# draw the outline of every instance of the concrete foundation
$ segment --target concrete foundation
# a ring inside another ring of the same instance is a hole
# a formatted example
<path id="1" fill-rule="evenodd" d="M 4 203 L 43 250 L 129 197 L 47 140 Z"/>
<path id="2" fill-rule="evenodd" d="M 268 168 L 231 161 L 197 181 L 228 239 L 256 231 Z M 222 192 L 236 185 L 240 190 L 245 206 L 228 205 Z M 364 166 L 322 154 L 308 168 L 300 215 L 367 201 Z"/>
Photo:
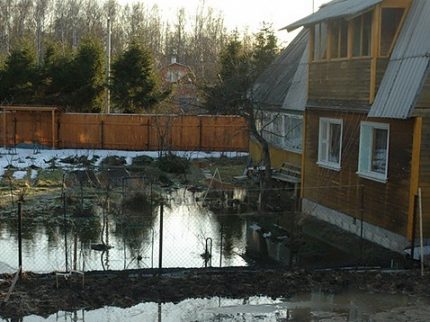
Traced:
<path id="1" fill-rule="evenodd" d="M 307 199 L 302 199 L 302 211 L 319 219 L 330 223 L 339 227 L 346 231 L 350 232 L 359 236 L 363 233 L 363 238 L 389 249 L 397 252 L 402 253 L 406 247 L 411 245 L 405 237 L 366 222 L 363 222 L 363 230 L 361 233 L 361 224 L 360 220 L 355 219 L 352 217 L 332 209 L 326 207 Z"/>

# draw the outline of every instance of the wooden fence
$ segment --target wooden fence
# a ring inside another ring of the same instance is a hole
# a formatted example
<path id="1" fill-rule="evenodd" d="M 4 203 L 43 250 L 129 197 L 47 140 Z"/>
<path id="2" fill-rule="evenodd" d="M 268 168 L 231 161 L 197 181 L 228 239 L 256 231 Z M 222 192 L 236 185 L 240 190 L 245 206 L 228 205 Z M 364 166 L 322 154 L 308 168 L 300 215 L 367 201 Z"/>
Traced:
<path id="1" fill-rule="evenodd" d="M 61 113 L 54 110 L 21 109 L 17 110 L 10 108 L 3 110 L 0 115 L 1 139 L 2 146 L 15 146 L 19 144 L 38 144 L 58 148 L 109 149 L 134 150 L 161 150 L 206 151 L 248 151 L 248 127 L 245 119 L 234 116 L 184 116 L 180 115 L 94 114 Z"/>

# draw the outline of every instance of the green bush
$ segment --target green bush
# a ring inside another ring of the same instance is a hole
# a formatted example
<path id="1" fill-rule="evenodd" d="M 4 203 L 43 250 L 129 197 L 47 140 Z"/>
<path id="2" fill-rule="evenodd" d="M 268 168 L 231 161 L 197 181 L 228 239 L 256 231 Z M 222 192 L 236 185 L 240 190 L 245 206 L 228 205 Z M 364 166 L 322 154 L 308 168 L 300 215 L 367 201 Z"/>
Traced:
<path id="1" fill-rule="evenodd" d="M 172 154 L 168 154 L 168 155 L 161 157 L 158 161 L 158 165 L 159 169 L 165 172 L 171 173 L 180 174 L 186 173 L 190 166 L 190 164 L 189 160 L 177 156 Z"/>

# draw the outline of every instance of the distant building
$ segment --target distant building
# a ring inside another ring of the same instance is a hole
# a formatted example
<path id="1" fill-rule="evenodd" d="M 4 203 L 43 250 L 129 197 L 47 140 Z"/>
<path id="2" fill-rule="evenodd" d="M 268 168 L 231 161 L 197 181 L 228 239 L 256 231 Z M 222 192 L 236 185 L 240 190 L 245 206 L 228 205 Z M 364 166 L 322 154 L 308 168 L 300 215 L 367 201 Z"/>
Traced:
<path id="1" fill-rule="evenodd" d="M 199 107 L 198 92 L 195 82 L 195 76 L 190 67 L 182 64 L 178 63 L 175 56 L 173 56 L 170 64 L 161 69 L 161 73 L 162 85 L 164 89 L 171 89 L 171 94 L 169 100 L 168 100 L 171 105 L 171 109 L 178 113 L 189 114 L 198 114 L 202 112 Z"/>

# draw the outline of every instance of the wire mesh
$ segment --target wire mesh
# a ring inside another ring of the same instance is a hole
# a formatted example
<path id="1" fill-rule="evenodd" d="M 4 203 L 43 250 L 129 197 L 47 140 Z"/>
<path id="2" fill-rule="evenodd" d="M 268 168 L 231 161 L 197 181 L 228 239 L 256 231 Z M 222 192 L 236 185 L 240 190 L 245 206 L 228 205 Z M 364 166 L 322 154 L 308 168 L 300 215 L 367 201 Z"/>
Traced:
<path id="1" fill-rule="evenodd" d="M 269 196 L 269 208 L 259 216 L 256 212 L 256 205 L 261 193 L 260 188 L 216 187 L 206 190 L 193 187 L 167 185 L 160 190 L 160 186 L 152 183 L 158 174 L 133 171 L 122 165 L 107 165 L 75 167 L 66 171 L 58 168 L 52 167 L 38 173 L 37 182 L 29 180 L 39 189 L 34 189 L 23 181 L 15 178 L 1 187 L 3 196 L 0 205 L 0 273 L 11 273 L 17 270 L 19 265 L 18 212 L 18 200 L 22 197 L 22 270 L 35 272 L 116 270 L 183 267 L 190 268 L 241 266 L 253 265 L 255 257 L 266 257 L 288 265 L 293 265 L 303 241 L 302 224 L 303 216 L 298 209 L 295 187 L 275 186 L 264 192 Z M 309 253 L 320 262 L 338 255 L 333 248 L 326 248 L 323 252 L 320 241 L 308 241 Z M 357 196 L 357 204 L 350 204 L 346 211 L 356 215 L 357 229 L 364 229 L 360 222 L 360 195 L 358 186 L 347 186 L 340 188 L 346 193 Z M 307 187 L 319 196 L 332 191 L 333 187 Z M 8 182 L 6 170 L 3 182 Z M 31 177 L 31 170 L 27 175 Z"/>

